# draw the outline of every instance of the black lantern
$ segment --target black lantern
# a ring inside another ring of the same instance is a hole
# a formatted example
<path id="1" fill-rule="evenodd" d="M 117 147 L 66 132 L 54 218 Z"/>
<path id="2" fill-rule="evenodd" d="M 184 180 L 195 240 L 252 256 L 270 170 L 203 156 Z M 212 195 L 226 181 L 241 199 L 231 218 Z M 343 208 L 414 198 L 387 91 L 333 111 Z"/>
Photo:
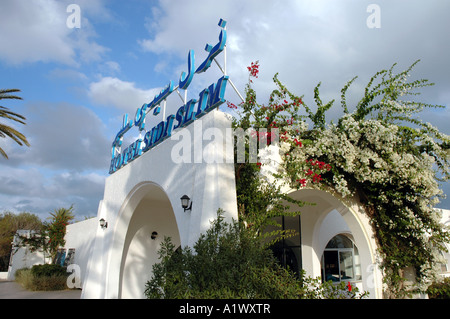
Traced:
<path id="1" fill-rule="evenodd" d="M 105 220 L 105 218 L 104 220 L 103 218 L 99 220 L 100 227 L 103 228 L 101 229 L 107 228 L 108 224 Z"/>
<path id="2" fill-rule="evenodd" d="M 181 199 L 181 204 L 184 211 L 191 210 L 192 206 L 192 202 L 188 196 L 187 195 L 183 195 L 180 199 Z"/>

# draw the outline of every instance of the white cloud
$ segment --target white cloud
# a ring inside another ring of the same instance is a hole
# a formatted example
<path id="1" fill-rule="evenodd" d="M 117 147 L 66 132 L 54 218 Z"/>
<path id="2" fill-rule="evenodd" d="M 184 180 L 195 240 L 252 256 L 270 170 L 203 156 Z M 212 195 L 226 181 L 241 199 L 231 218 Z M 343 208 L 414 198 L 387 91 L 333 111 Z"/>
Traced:
<path id="1" fill-rule="evenodd" d="M 20 128 L 32 146 L 28 148 L 6 143 L 9 160 L 0 158 L 0 166 L 4 168 L 0 172 L 0 212 L 4 210 L 12 210 L 16 212 L 27 211 L 41 215 L 45 217 L 56 208 L 67 207 L 74 203 L 76 213 L 81 216 L 94 216 L 97 212 L 98 203 L 102 196 L 104 187 L 104 183 L 110 163 L 110 138 L 106 137 L 106 127 L 92 111 L 84 107 L 65 103 L 26 103 L 25 112 L 27 119 L 27 125 Z"/>
<path id="2" fill-rule="evenodd" d="M 101 71 L 112 74 L 120 72 L 120 64 L 114 61 L 107 61 L 100 67 Z"/>
<path id="3" fill-rule="evenodd" d="M 324 80 L 338 70 L 347 69 L 347 62 L 355 58 L 357 52 L 349 41 L 353 38 L 355 30 L 351 30 L 351 26 L 355 24 L 355 19 L 361 19 L 361 29 L 365 28 L 365 6 L 353 6 L 362 10 L 358 15 L 351 14 L 358 10 L 347 6 L 328 1 L 267 1 L 262 5 L 261 1 L 242 1 L 232 0 L 219 3 L 197 0 L 186 2 L 160 1 L 159 10 L 155 10 L 148 24 L 149 38 L 139 40 L 140 47 L 150 52 L 161 54 L 162 59 L 166 59 L 165 55 L 174 54 L 184 60 L 189 49 L 195 49 L 196 66 L 208 55 L 204 50 L 206 42 L 213 45 L 218 41 L 220 29 L 217 25 L 220 18 L 227 20 L 227 54 L 228 58 L 227 65 L 228 72 L 234 83 L 242 90 L 247 80 L 246 67 L 253 61 L 259 60 L 261 65 L 260 79 L 254 84 L 266 91 L 273 87 L 272 78 L 276 72 L 280 72 L 280 77 L 289 83 L 314 85 L 320 80 Z M 341 82 L 342 86 L 348 79 L 347 77 Z"/>
<path id="4" fill-rule="evenodd" d="M 161 88 L 145 90 L 136 87 L 135 83 L 121 80 L 115 77 L 103 77 L 99 81 L 90 83 L 88 94 L 94 103 L 105 105 L 112 106 L 124 111 L 134 113 L 138 107 L 145 103 L 150 102 L 156 94 L 160 92 Z"/>
<path id="5" fill-rule="evenodd" d="M 253 61 L 260 60 L 260 76 L 253 84 L 260 102 L 266 104 L 268 95 L 275 87 L 271 79 L 275 73 L 279 73 L 279 78 L 294 94 L 305 95 L 304 100 L 311 108 L 315 108 L 313 88 L 322 81 L 320 93 L 323 101 L 336 100 L 326 120 L 330 120 L 342 112 L 340 105 L 340 89 L 355 76 L 359 76 L 347 92 L 347 100 L 350 110 L 363 95 L 366 84 L 377 71 L 389 68 L 397 62 L 396 72 L 403 71 L 415 61 L 422 59 L 412 72 L 412 79 L 426 78 L 437 85 L 421 90 L 421 96 L 416 98 L 425 103 L 449 105 L 450 101 L 448 91 L 450 85 L 448 53 L 450 49 L 447 32 L 450 28 L 450 21 L 447 16 L 450 9 L 450 2 L 438 0 L 423 1 L 415 0 L 407 1 L 379 0 L 375 2 L 381 9 L 381 29 L 369 29 L 366 23 L 369 15 L 367 8 L 374 1 L 328 0 L 239 1 L 235 0 L 219 1 L 194 0 L 190 1 L 160 0 L 147 22 L 148 38 L 137 40 L 143 50 L 157 54 L 163 60 L 175 56 L 185 61 L 188 50 L 195 49 L 196 65 L 207 55 L 203 49 L 206 43 L 215 44 L 220 30 L 217 24 L 219 18 L 227 19 L 227 64 L 228 74 L 242 93 L 247 81 L 246 67 Z M 447 118 L 435 112 L 424 112 L 423 116 L 446 134 L 450 133 Z M 230 86 L 227 90 L 227 98 L 234 102 L 240 102 Z M 450 186 L 447 182 L 444 187 L 447 193 Z"/>
<path id="6" fill-rule="evenodd" d="M 65 169 L 71 171 L 88 171 L 94 169 L 108 169 L 110 154 L 110 142 L 106 135 L 106 128 L 100 119 L 90 110 L 84 107 L 65 103 L 50 103 L 28 103 L 23 113 L 27 118 L 27 125 L 22 127 L 21 130 L 29 141 L 30 147 L 21 147 L 14 145 L 9 145 L 7 149 L 9 160 L 0 159 L 0 165 L 16 166 L 21 165 L 37 165 L 54 170 Z"/>
<path id="7" fill-rule="evenodd" d="M 360 77 L 349 90 L 349 102 L 360 96 L 366 83 L 375 72 L 399 62 L 398 70 L 402 70 L 418 59 L 423 59 L 412 74 L 437 82 L 434 87 L 425 89 L 420 99 L 424 102 L 446 104 L 450 102 L 447 89 L 450 85 L 447 53 L 450 49 L 446 33 L 450 26 L 446 16 L 450 8 L 450 2 L 440 0 L 410 1 L 376 0 L 381 9 L 382 29 L 370 29 L 366 27 L 367 7 L 372 1 L 285 0 L 281 1 L 235 0 L 220 1 L 194 0 L 185 1 L 161 0 L 150 12 L 145 24 L 149 36 L 130 34 L 144 52 L 150 52 L 154 71 L 170 75 L 160 85 L 165 85 L 169 79 L 177 81 L 181 72 L 186 70 L 187 53 L 191 49 L 195 49 L 196 65 L 200 64 L 207 54 L 204 49 L 206 43 L 213 44 L 217 42 L 220 29 L 217 24 L 221 17 L 228 21 L 227 62 L 228 73 L 242 93 L 248 78 L 246 68 L 252 61 L 260 60 L 260 78 L 253 83 L 262 104 L 274 86 L 272 78 L 277 71 L 282 82 L 296 94 L 305 94 L 305 101 L 313 108 L 313 87 L 322 80 L 321 92 L 323 101 L 337 98 L 333 111 L 339 110 L 340 88 L 356 74 Z M 1 171 L 0 210 L 8 203 L 23 208 L 38 207 L 40 211 L 51 210 L 72 200 L 81 205 L 97 207 L 98 199 L 92 199 L 86 192 L 91 191 L 101 199 L 101 177 L 85 173 L 97 169 L 107 171 L 111 139 L 106 137 L 106 127 L 96 115 L 85 107 L 61 103 L 32 103 L 26 109 L 27 127 L 18 127 L 30 140 L 31 148 L 19 147 L 11 141 L 6 141 L 5 149 L 10 157 L 10 161 L 0 160 L 0 164 L 11 169 Z M 121 12 L 111 13 L 103 0 L 78 0 L 81 9 L 82 21 L 80 29 L 69 29 L 66 25 L 67 15 L 66 8 L 73 0 L 0 0 L 0 61 L 18 65 L 36 62 L 57 62 L 69 67 L 77 67 L 86 62 L 97 61 L 96 70 L 104 75 L 88 85 L 88 95 L 93 103 L 115 108 L 133 115 L 137 108 L 152 99 L 161 90 L 140 88 L 129 73 L 121 79 L 118 75 L 129 72 L 127 61 L 120 60 L 116 53 L 99 44 L 93 23 L 114 23 L 113 15 L 122 16 Z M 69 70 L 52 66 L 53 71 L 46 73 L 53 78 L 88 83 L 90 72 L 86 69 Z M 194 95 L 218 79 L 219 73 L 213 64 L 215 70 L 195 77 L 189 93 Z M 432 118 L 437 113 L 425 113 L 425 117 L 444 131 L 449 129 L 445 118 L 448 113 Z M 21 165 L 42 166 L 45 171 L 54 170 L 52 176 L 46 176 L 33 169 L 18 169 Z M 231 87 L 227 88 L 227 98 L 234 102 L 239 102 Z M 27 201 L 13 193 L 14 189 L 23 190 Z M 127 56 L 136 59 L 141 54 L 128 52 Z M 39 199 L 40 190 L 47 196 Z M 50 196 L 51 192 L 58 194 L 59 198 Z"/>
<path id="8" fill-rule="evenodd" d="M 71 29 L 67 27 L 66 22 L 69 15 L 66 11 L 67 6 L 71 1 L 41 0 L 2 0 L 0 6 L 0 44 L 0 59 L 15 65 L 24 63 L 43 62 L 56 62 L 74 66 L 78 65 L 80 61 L 98 61 L 107 49 L 91 39 L 96 36 L 86 16 L 90 11 L 99 13 L 101 2 L 95 1 L 96 5 L 82 4 L 82 27 L 78 29 Z"/>
<path id="9" fill-rule="evenodd" d="M 320 0 L 298 1 L 293 0 L 279 1 L 243 1 L 233 0 L 217 2 L 200 0 L 182 1 L 161 1 L 147 21 L 148 37 L 137 41 L 143 49 L 159 55 L 163 63 L 168 57 L 177 56 L 184 62 L 189 49 L 195 49 L 196 66 L 207 56 L 204 50 L 205 43 L 216 44 L 220 30 L 217 24 L 221 17 L 228 21 L 227 58 L 228 74 L 242 92 L 247 81 L 246 67 L 253 61 L 260 60 L 260 75 L 254 86 L 262 103 L 274 87 L 272 76 L 278 72 L 280 80 L 296 94 L 305 94 L 305 101 L 314 107 L 313 88 L 322 81 L 321 92 L 323 100 L 336 99 L 335 109 L 339 109 L 340 91 L 347 81 L 357 75 L 359 79 L 354 83 L 349 92 L 358 97 L 373 74 L 398 62 L 398 71 L 404 70 L 417 59 L 422 60 L 415 70 L 415 74 L 437 83 L 435 87 L 424 90 L 423 100 L 433 101 L 435 96 L 442 96 L 449 86 L 447 53 L 450 49 L 450 42 L 444 41 L 450 22 L 445 16 L 450 8 L 450 3 L 437 0 L 424 2 L 418 1 L 376 1 L 381 9 L 382 28 L 378 29 L 368 29 L 366 22 L 369 15 L 367 8 L 373 1 L 340 1 Z M 231 88 L 226 92 L 233 101 L 239 102 Z"/>
<path id="10" fill-rule="evenodd" d="M 52 60 L 73 65 L 75 52 L 73 48 L 68 41 L 67 37 L 70 31 L 65 25 L 64 15 L 56 12 L 65 12 L 64 7 L 60 4 L 54 1 L 10 1 L 2 1 L 0 13 L 0 27 L 2 31 L 0 34 L 0 42 L 4 44 L 0 48 L 0 56 L 10 62 L 16 64 L 24 62 L 47 61 Z"/>
<path id="11" fill-rule="evenodd" d="M 96 210 L 103 193 L 104 187 L 105 176 L 95 173 L 86 173 L 66 172 L 58 173 L 52 176 L 45 176 L 37 168 L 10 168 L 12 169 L 0 171 L 0 178 L 2 182 L 0 185 L 0 212 L 7 211 L 12 211 L 16 213 L 26 211 L 37 214 L 43 218 L 48 217 L 48 213 L 60 207 L 70 207 L 73 203 L 77 216 L 94 216 L 97 212 Z"/>
<path id="12" fill-rule="evenodd" d="M 51 79 L 58 80 L 65 80 L 73 82 L 85 81 L 89 79 L 88 78 L 84 73 L 71 69 L 63 69 L 58 68 L 51 70 L 48 75 Z"/>

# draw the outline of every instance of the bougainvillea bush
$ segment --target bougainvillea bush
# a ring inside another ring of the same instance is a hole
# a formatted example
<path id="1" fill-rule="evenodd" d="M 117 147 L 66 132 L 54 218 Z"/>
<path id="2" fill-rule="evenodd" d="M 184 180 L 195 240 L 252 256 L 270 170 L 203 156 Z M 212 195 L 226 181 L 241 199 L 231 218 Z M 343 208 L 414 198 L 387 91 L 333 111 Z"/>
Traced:
<path id="1" fill-rule="evenodd" d="M 418 116 L 424 108 L 443 108 L 443 106 L 427 104 L 410 99 L 419 94 L 418 89 L 433 85 L 426 80 L 410 80 L 410 74 L 417 61 L 404 71 L 394 74 L 395 64 L 389 69 L 377 72 L 370 80 L 364 91 L 364 97 L 355 105 L 347 106 L 346 94 L 349 87 L 357 77 L 346 83 L 341 92 L 341 106 L 344 114 L 333 123 L 326 121 L 327 112 L 334 105 L 334 100 L 326 103 L 322 102 L 319 91 L 320 83 L 314 90 L 315 108 L 306 105 L 302 96 L 297 96 L 286 88 L 278 78 L 278 74 L 274 76 L 275 89 L 270 96 L 268 104 L 258 104 L 251 79 L 246 88 L 246 100 L 238 106 L 227 103 L 239 116 L 234 122 L 235 127 L 263 129 L 264 143 L 269 143 L 275 138 L 279 143 L 282 163 L 276 177 L 288 183 L 291 188 L 298 189 L 306 187 L 326 189 L 335 192 L 345 199 L 356 196 L 362 203 L 369 218 L 375 233 L 388 297 L 402 297 L 407 293 L 402 270 L 411 266 L 415 271 L 417 282 L 416 288 L 424 291 L 427 283 L 436 275 L 435 268 L 440 261 L 439 250 L 445 250 L 444 243 L 450 240 L 449 232 L 439 221 L 438 213 L 434 208 L 443 194 L 438 181 L 447 181 L 449 174 L 449 137 L 430 124 L 422 122 Z M 265 207 L 254 190 L 272 188 L 272 198 L 277 204 L 282 196 L 280 190 L 261 182 L 258 173 L 262 163 L 236 163 L 236 176 L 240 219 L 257 220 L 253 215 L 266 215 L 264 221 L 271 219 L 264 209 L 276 207 L 271 203 Z M 259 70 L 258 62 L 249 66 L 250 78 L 257 78 Z M 300 207 L 306 203 L 299 203 Z"/>

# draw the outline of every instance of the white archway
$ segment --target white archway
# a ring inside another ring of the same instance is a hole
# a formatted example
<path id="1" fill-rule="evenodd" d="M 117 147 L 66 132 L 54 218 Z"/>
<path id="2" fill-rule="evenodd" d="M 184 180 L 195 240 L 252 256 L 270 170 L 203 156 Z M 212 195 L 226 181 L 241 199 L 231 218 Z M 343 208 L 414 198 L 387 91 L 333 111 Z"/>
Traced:
<path id="1" fill-rule="evenodd" d="M 289 193 L 292 198 L 309 202 L 316 203 L 312 206 L 305 206 L 300 208 L 301 217 L 302 266 L 305 271 L 307 276 L 317 277 L 321 277 L 321 259 L 325 248 L 330 239 L 339 234 L 349 234 L 358 248 L 360 261 L 362 278 L 357 286 L 361 289 L 369 292 L 371 298 L 382 298 L 382 282 L 381 273 L 376 266 L 376 243 L 372 228 L 370 225 L 369 220 L 357 199 L 343 200 L 328 192 L 320 190 L 310 189 L 303 189 Z"/>
<path id="2" fill-rule="evenodd" d="M 237 218 L 237 205 L 233 163 L 226 160 L 233 157 L 233 147 L 228 147 L 218 138 L 211 140 L 208 134 L 204 137 L 203 132 L 210 128 L 222 131 L 223 135 L 230 134 L 231 120 L 225 113 L 214 110 L 183 129 L 173 133 L 172 138 L 166 140 L 120 169 L 106 179 L 104 196 L 99 205 L 97 218 L 106 220 L 108 228 L 97 227 L 90 259 L 86 271 L 86 278 L 83 288 L 82 298 L 117 298 L 129 296 L 142 297 L 141 292 L 129 293 L 128 280 L 145 283 L 144 268 L 140 268 L 131 261 L 140 259 L 148 266 L 153 263 L 154 258 L 148 253 L 143 257 L 142 252 L 146 247 L 157 246 L 158 240 L 148 242 L 148 238 L 155 229 L 158 233 L 160 241 L 165 236 L 171 236 L 174 243 L 183 246 L 192 246 L 201 234 L 208 229 L 219 208 L 224 209 L 226 219 Z M 185 146 L 184 152 L 194 155 L 194 160 L 181 162 L 173 160 L 173 151 L 181 144 Z M 192 209 L 186 212 L 181 205 L 179 198 L 187 194 L 193 202 Z M 213 155 L 217 162 L 203 161 L 197 164 L 195 153 L 205 156 Z M 131 273 L 139 274 L 139 280 L 135 279 Z M 180 141 L 181 136 L 185 137 Z"/>
<path id="3" fill-rule="evenodd" d="M 176 219 L 170 200 L 165 191 L 158 185 L 152 182 L 141 182 L 130 193 L 120 211 L 113 238 L 112 249 L 115 253 L 111 254 L 108 269 L 107 281 L 108 291 L 117 291 L 117 295 L 108 297 L 123 298 L 144 298 L 145 283 L 151 278 L 152 265 L 158 261 L 157 252 L 164 237 L 170 237 L 176 246 L 180 245 L 180 237 Z M 152 239 L 152 232 L 157 232 L 156 238 Z"/>

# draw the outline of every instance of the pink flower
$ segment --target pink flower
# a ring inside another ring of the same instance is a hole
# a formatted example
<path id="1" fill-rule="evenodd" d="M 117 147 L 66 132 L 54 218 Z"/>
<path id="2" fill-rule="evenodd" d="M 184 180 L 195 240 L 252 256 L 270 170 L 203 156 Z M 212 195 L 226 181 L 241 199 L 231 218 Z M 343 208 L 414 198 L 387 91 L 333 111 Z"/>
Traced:
<path id="1" fill-rule="evenodd" d="M 313 177 L 313 182 L 320 182 L 322 179 L 320 174 L 315 174 Z"/>
<path id="2" fill-rule="evenodd" d="M 306 179 L 297 179 L 296 181 L 303 187 L 307 186 L 306 185 Z"/>
<path id="3" fill-rule="evenodd" d="M 247 67 L 248 71 L 250 72 L 250 76 L 257 78 L 258 78 L 259 69 L 258 61 L 251 63 L 251 66 Z"/>
<path id="4" fill-rule="evenodd" d="M 234 104 L 228 101 L 227 102 L 227 106 L 231 109 L 238 109 L 238 107 Z"/>

